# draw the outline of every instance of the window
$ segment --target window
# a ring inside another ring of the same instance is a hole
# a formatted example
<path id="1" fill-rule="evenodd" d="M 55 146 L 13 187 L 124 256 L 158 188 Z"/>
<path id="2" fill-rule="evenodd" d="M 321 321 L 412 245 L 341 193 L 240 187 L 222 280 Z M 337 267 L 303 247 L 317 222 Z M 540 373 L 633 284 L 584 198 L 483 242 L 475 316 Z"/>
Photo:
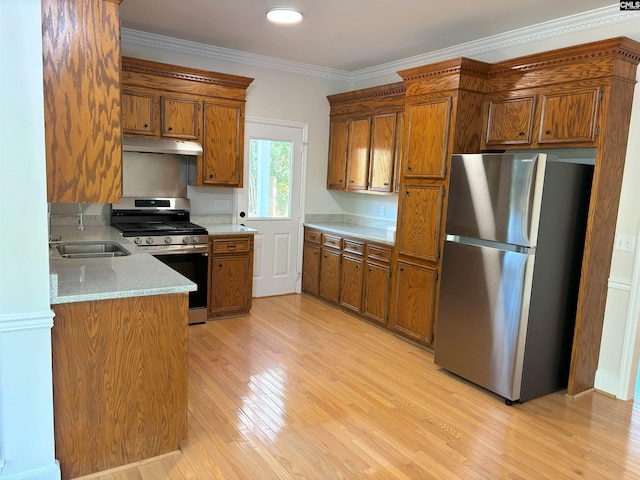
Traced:
<path id="1" fill-rule="evenodd" d="M 276 218 L 289 219 L 291 214 L 291 180 L 293 149 L 293 142 L 251 138 L 249 142 L 248 214 L 248 218 Z"/>

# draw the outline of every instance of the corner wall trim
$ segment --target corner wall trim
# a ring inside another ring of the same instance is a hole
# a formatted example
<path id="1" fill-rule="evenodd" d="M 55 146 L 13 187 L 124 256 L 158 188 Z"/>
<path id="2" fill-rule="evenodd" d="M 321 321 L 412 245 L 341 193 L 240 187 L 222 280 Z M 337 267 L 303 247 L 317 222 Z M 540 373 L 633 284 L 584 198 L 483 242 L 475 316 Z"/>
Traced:
<path id="1" fill-rule="evenodd" d="M 42 329 L 46 328 L 51 329 L 53 326 L 54 311 L 50 310 L 45 311 L 21 313 L 17 314 L 0 314 L 0 333 L 38 329 Z"/>

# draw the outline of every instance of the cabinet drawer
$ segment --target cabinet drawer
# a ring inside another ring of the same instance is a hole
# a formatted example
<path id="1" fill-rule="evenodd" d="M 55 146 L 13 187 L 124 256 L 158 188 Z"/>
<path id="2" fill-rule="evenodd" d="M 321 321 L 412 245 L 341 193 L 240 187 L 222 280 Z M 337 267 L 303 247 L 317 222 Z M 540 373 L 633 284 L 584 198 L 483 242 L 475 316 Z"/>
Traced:
<path id="1" fill-rule="evenodd" d="M 391 257 L 391 250 L 392 249 L 374 245 L 367 245 L 367 258 L 369 259 L 381 261 L 385 262 L 389 262 Z"/>
<path id="2" fill-rule="evenodd" d="M 322 234 L 322 243 L 325 247 L 326 246 L 339 249 L 341 248 L 342 238 L 337 236 L 325 234 Z"/>
<path id="3" fill-rule="evenodd" d="M 250 249 L 250 240 L 245 238 L 241 239 L 213 239 L 213 254 L 219 253 L 242 252 L 248 252 Z"/>
<path id="4" fill-rule="evenodd" d="M 363 255 L 364 253 L 364 244 L 360 242 L 358 242 L 351 240 L 344 239 L 343 245 L 343 249 L 344 251 L 359 255 Z"/>
<path id="5" fill-rule="evenodd" d="M 321 244 L 321 233 L 315 230 L 311 230 L 305 229 L 304 237 L 304 241 L 307 242 L 317 244 Z"/>

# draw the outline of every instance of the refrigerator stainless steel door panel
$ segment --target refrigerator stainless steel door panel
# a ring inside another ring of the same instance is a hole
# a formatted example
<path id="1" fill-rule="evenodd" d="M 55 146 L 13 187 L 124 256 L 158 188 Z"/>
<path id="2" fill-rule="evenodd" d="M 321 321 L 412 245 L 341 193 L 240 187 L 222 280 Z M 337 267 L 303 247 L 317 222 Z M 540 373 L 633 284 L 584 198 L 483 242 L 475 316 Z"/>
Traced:
<path id="1" fill-rule="evenodd" d="M 446 229 L 447 234 L 476 238 L 505 243 L 528 246 L 536 246 L 543 183 L 546 164 L 546 154 L 537 154 L 524 155 L 473 154 L 465 155 L 454 155 L 452 159 Z"/>
<path id="2" fill-rule="evenodd" d="M 445 242 L 443 261 L 435 355 L 435 363 L 460 376 L 488 389 L 509 400 L 517 400 L 520 396 L 524 350 L 534 259 L 533 250 L 512 248 L 506 244 L 503 249 L 462 242 L 467 239 L 454 238 Z"/>

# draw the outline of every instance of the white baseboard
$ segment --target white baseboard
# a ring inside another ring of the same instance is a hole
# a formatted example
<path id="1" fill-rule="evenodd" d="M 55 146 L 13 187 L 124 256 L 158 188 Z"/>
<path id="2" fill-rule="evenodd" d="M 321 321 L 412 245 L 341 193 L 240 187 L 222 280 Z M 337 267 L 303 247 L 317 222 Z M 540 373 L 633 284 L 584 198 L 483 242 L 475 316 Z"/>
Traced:
<path id="1" fill-rule="evenodd" d="M 4 476 L 0 472 L 0 479 L 3 480 L 60 480 L 61 476 L 59 462 L 56 460 L 54 464 L 49 466 L 25 471 L 13 474 L 8 476 Z"/>

